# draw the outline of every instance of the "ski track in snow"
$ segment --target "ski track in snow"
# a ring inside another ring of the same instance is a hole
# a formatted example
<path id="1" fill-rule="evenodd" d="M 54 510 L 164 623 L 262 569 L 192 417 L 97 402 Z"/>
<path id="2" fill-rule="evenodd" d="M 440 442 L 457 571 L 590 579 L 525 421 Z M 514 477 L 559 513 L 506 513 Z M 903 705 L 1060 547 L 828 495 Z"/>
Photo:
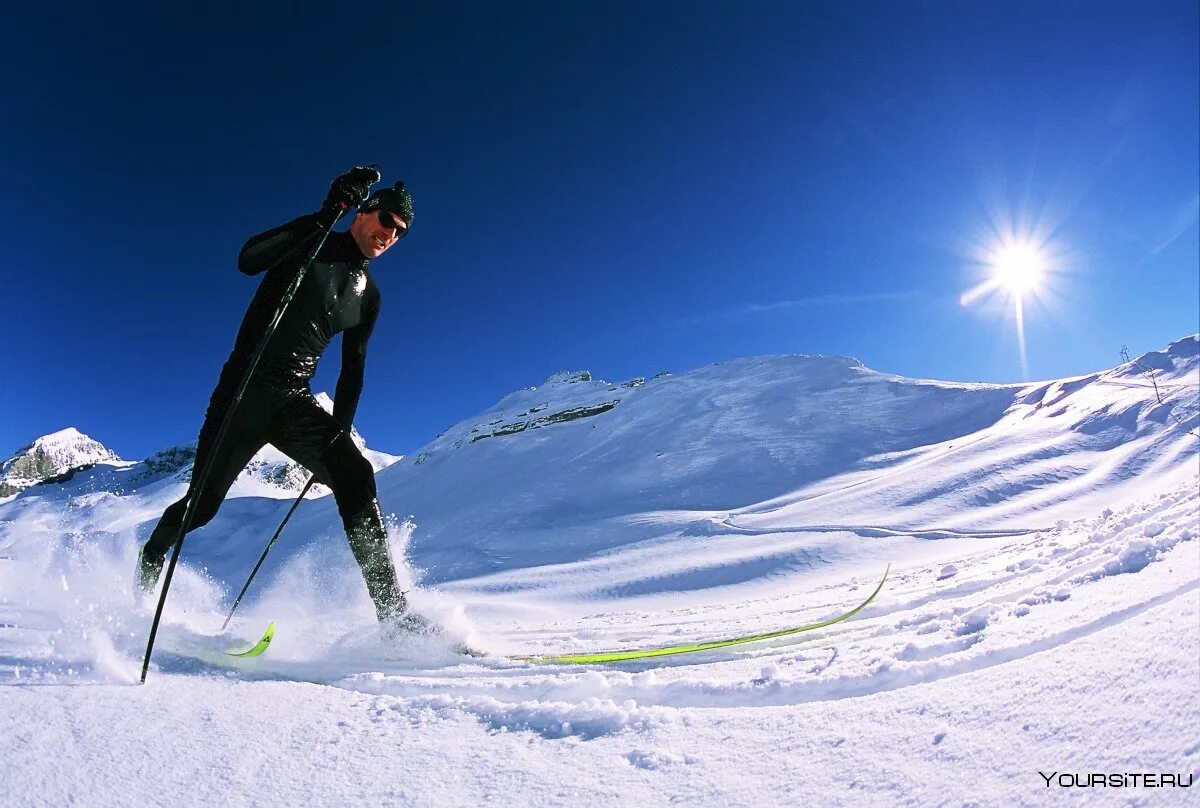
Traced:
<path id="1" fill-rule="evenodd" d="M 1194 482 L 1166 494 L 1101 516 L 1027 534 L 996 536 L 976 554 L 957 558 L 948 576 L 945 563 L 895 567 L 880 598 L 850 622 L 794 638 L 655 660 L 586 667 L 533 665 L 496 658 L 469 662 L 453 656 L 442 643 L 430 641 L 413 660 L 399 660 L 396 669 L 345 671 L 346 664 L 378 662 L 366 647 L 362 658 L 288 658 L 294 649 L 285 639 L 261 659 L 213 664 L 190 654 L 217 656 L 228 643 L 206 643 L 206 634 L 177 630 L 175 657 L 168 649 L 164 669 L 268 679 L 302 679 L 392 698 L 387 709 L 467 712 L 491 729 L 588 738 L 678 719 L 677 709 L 781 706 L 857 697 L 936 681 L 1021 659 L 1125 622 L 1175 598 L 1195 596 L 1199 583 L 1195 566 L 1197 492 Z M 696 607 L 657 615 L 641 610 L 604 612 L 583 617 L 564 630 L 560 621 L 522 628 L 521 650 L 550 654 L 634 643 L 653 646 L 768 630 L 820 619 L 851 604 L 874 584 L 867 575 L 851 581 L 821 586 L 806 592 L 748 600 L 739 607 Z M 55 613 L 22 608 L 5 597 L 6 633 L 0 652 L 0 676 L 27 683 L 128 682 L 138 645 L 108 637 L 100 627 L 56 626 Z M 95 663 L 58 655 L 59 640 L 72 632 L 100 657 Z M 501 629 L 475 626 L 484 638 Z M 421 654 L 442 662 L 425 668 Z M 40 660 L 30 652 L 40 645 L 46 655 Z M 125 639 L 141 641 L 140 631 Z"/>
<path id="2" fill-rule="evenodd" d="M 930 588 L 941 568 L 921 567 L 894 572 L 882 597 L 854 620 L 796 642 L 758 643 L 753 650 L 708 652 L 652 662 L 632 662 L 578 671 L 479 666 L 459 665 L 453 671 L 393 676 L 375 673 L 337 681 L 338 686 L 412 699 L 439 709 L 457 708 L 471 712 L 490 725 L 561 733 L 563 723 L 584 736 L 597 734 L 600 723 L 612 731 L 664 718 L 659 708 L 785 705 L 860 696 L 971 672 L 1041 652 L 1126 621 L 1170 600 L 1195 593 L 1200 583 L 1187 555 L 1189 545 L 1194 555 L 1195 528 L 1185 526 L 1198 507 L 1194 485 L 1122 512 L 1043 533 L 961 560 L 949 586 Z M 1033 611 L 1053 612 L 1054 631 L 1026 627 Z M 1134 573 L 1154 580 L 1148 597 L 1144 580 L 1134 592 L 1113 577 Z M 644 625 L 607 625 L 604 636 L 646 633 Z M 1088 586 L 1107 591 L 1081 593 Z"/>

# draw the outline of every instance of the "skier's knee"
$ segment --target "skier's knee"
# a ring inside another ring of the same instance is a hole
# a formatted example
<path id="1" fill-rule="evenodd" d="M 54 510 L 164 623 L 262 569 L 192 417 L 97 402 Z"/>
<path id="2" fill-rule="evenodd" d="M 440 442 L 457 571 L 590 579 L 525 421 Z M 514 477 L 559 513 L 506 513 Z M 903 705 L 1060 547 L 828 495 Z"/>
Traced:
<path id="1" fill-rule="evenodd" d="M 186 511 L 188 499 L 185 495 L 184 497 L 171 504 L 165 511 L 161 521 L 168 524 L 179 525 L 181 524 Z"/>
<path id="2" fill-rule="evenodd" d="M 220 500 L 216 500 L 206 497 L 201 497 L 193 514 L 193 518 L 189 528 L 189 532 L 200 528 L 208 524 L 215 516 L 221 503 Z"/>
<path id="3" fill-rule="evenodd" d="M 360 453 L 356 451 L 354 455 L 347 460 L 347 477 L 355 488 L 370 492 L 370 498 L 375 499 L 375 491 L 374 470 L 369 461 Z"/>
<path id="4" fill-rule="evenodd" d="M 370 495 L 367 500 L 374 499 L 374 470 L 370 463 L 362 454 L 344 432 L 326 454 L 325 463 L 335 490 L 341 488 L 357 491 L 369 491 Z"/>

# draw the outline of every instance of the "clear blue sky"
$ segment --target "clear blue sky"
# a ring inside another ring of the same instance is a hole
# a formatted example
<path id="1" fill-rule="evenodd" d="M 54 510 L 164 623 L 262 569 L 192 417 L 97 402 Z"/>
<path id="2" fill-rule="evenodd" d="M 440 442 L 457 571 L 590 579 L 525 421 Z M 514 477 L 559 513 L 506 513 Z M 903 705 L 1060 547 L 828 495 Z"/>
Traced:
<path id="1" fill-rule="evenodd" d="M 1200 329 L 1200 134 L 1197 3 L 1138 2 L 634 3 L 297 4 L 286 9 L 165 4 L 122 13 L 99 4 L 5 11 L 0 211 L 6 346 L 0 357 L 0 456 L 44 433 L 73 424 L 132 460 L 195 438 L 207 399 L 257 281 L 237 274 L 235 256 L 246 237 L 319 206 L 330 178 L 357 163 L 378 162 L 387 181 L 405 178 L 416 200 L 412 235 L 372 265 L 384 298 L 356 425 L 378 449 L 411 453 L 449 425 L 560 369 L 583 369 L 613 381 L 749 355 L 795 353 L 849 354 L 882 371 L 951 380 L 1008 382 L 1078 374 L 1115 365 L 1122 344 L 1138 354 Z M 959 302 L 983 278 L 975 253 L 995 221 L 1041 226 L 1060 261 L 1049 306 L 1026 305 L 1027 372 L 1007 308 Z M 332 391 L 339 355 L 331 349 L 313 387 Z"/>

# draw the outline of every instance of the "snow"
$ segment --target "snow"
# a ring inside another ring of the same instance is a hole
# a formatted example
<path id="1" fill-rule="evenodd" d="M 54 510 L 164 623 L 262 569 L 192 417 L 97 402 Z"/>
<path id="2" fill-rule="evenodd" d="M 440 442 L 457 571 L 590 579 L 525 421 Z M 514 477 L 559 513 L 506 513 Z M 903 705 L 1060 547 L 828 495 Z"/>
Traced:
<path id="1" fill-rule="evenodd" d="M 151 609 L 129 591 L 138 543 L 187 484 L 182 472 L 149 473 L 144 464 L 102 463 L 63 482 L 32 487 L 0 505 L 0 788 L 12 804 L 377 804 L 420 805 L 524 804 L 953 805 L 1061 804 L 1065 796 L 1052 773 L 1172 773 L 1185 779 L 1200 770 L 1200 439 L 1198 337 L 1102 373 L 1025 385 L 960 384 L 882 374 L 842 357 L 757 357 L 623 385 L 565 372 L 451 428 L 414 455 L 377 467 L 380 496 L 414 607 L 445 626 L 445 635 L 391 643 L 381 637 L 330 497 L 314 496 L 298 509 L 227 636 L 217 635 L 227 607 L 294 495 L 249 474 L 241 477 L 216 520 L 187 538 L 146 686 L 136 685 Z M 720 651 L 602 666 L 532 665 L 512 657 L 698 642 L 821 621 L 862 601 L 892 564 L 881 596 L 853 619 L 818 631 Z M 1139 787 L 1095 787 L 1076 797 L 1092 804 L 1186 804 L 1187 789 Z M 267 655 L 236 661 L 221 652 L 240 639 L 255 639 L 270 619 L 279 626 Z M 456 655 L 457 641 L 492 652 L 481 659 Z"/>

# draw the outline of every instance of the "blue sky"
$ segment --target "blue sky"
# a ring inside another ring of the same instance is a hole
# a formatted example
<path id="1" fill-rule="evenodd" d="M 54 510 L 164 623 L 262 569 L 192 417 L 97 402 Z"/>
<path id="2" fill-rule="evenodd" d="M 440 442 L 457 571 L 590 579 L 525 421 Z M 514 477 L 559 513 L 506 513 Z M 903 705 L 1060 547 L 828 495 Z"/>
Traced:
<path id="1" fill-rule="evenodd" d="M 1136 355 L 1200 329 L 1200 67 L 1196 3 L 749 3 L 570 4 L 297 4 L 286 9 L 101 8 L 6 12 L 0 213 L 8 343 L 0 361 L 0 455 L 48 432 L 73 424 L 130 459 L 195 438 L 207 399 L 257 281 L 236 273 L 235 255 L 247 237 L 319 206 L 330 178 L 357 163 L 374 162 L 413 189 L 416 216 L 411 236 L 372 265 L 384 298 L 356 425 L 377 449 L 411 453 L 449 425 L 562 368 L 616 381 L 753 354 L 851 354 L 877 370 L 949 380 L 1010 382 L 1078 374 L 1115 365 L 1124 344 Z M 1055 266 L 1043 302 L 1025 300 L 1023 363 L 1011 307 L 998 298 L 964 306 L 960 297 L 986 277 L 978 255 L 1006 225 L 1037 232 Z M 337 350 L 323 362 L 313 388 L 333 390 Z"/>

